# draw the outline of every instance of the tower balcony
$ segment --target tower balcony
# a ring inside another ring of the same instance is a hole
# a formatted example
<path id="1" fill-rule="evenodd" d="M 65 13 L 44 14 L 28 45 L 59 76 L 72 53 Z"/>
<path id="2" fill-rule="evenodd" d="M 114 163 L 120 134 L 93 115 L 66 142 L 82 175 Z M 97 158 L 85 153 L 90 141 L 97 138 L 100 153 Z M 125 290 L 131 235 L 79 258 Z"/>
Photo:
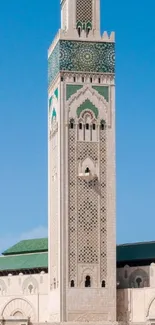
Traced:
<path id="1" fill-rule="evenodd" d="M 80 178 L 85 181 L 89 182 L 92 181 L 97 178 L 97 175 L 95 173 L 91 172 L 89 168 L 85 168 L 87 169 L 83 172 L 80 172 L 78 176 Z"/>

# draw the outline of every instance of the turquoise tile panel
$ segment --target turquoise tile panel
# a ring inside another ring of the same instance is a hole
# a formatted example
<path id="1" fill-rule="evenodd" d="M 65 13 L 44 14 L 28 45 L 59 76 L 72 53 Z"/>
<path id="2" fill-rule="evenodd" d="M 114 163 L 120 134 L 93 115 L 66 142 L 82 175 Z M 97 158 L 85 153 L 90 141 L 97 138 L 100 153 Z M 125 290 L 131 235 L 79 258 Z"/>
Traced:
<path id="1" fill-rule="evenodd" d="M 60 70 L 61 71 L 67 71 L 101 73 L 99 72 L 106 73 L 115 73 L 115 47 L 114 43 L 104 42 L 90 42 L 74 41 L 60 40 L 57 44 L 50 56 L 48 62 L 48 80 L 49 86 Z"/>

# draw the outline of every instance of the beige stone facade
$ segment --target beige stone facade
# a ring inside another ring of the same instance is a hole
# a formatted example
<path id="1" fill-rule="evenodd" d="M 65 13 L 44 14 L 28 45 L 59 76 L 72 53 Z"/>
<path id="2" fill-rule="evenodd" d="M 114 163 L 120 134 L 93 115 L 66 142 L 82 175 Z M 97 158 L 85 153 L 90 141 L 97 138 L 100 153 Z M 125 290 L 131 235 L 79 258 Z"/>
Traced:
<path id="1" fill-rule="evenodd" d="M 49 251 L 51 250 L 49 257 L 49 279 L 50 321 L 64 322 L 71 321 L 116 321 L 116 274 L 115 209 L 115 90 L 114 67 L 114 38 L 113 33 L 109 38 L 106 33 L 101 38 L 100 31 L 100 0 L 90 1 L 79 0 L 75 1 L 62 1 L 62 28 L 51 46 L 49 50 L 49 178 Z M 59 64 L 59 72 L 55 75 L 56 64 Z M 104 62 L 99 62 L 97 69 L 98 54 Z"/>
<path id="2" fill-rule="evenodd" d="M 21 325 L 32 324 L 78 324 L 83 325 L 87 323 L 94 325 L 104 324 L 109 325 L 118 323 L 123 324 L 155 324 L 155 265 L 150 262 L 137 264 L 129 261 L 131 265 L 123 264 L 126 258 L 120 262 L 116 271 L 116 252 L 115 167 L 115 33 L 100 35 L 100 0 L 61 0 L 61 27 L 48 51 L 48 77 L 49 81 L 48 94 L 48 266 L 46 262 L 47 249 L 43 248 L 38 250 L 28 248 L 26 253 L 27 262 L 23 265 L 19 259 L 25 260 L 25 252 L 16 249 L 0 258 L 0 266 L 5 261 L 6 268 L 0 268 L 0 323 L 8 325 L 12 323 Z M 15 259 L 18 263 L 16 268 L 10 264 L 15 265 Z M 43 270 L 48 268 L 48 274 Z M 36 264 L 32 262 L 35 257 Z"/>
<path id="3" fill-rule="evenodd" d="M 32 323 L 37 323 L 44 322 L 48 321 L 48 296 L 47 292 L 48 282 L 48 274 L 23 275 L 22 273 L 19 275 L 11 275 L 0 277 L 0 321 L 7 322 L 18 322 L 21 324 L 27 324 L 30 319 Z"/>

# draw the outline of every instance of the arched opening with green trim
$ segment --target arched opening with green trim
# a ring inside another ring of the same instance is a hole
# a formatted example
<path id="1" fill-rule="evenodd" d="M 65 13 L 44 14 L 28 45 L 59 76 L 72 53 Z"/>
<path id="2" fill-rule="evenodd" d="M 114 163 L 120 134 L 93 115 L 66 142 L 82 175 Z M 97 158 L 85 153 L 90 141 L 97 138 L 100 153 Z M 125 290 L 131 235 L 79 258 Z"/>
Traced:
<path id="1" fill-rule="evenodd" d="M 77 109 L 77 116 L 79 117 L 82 111 L 87 110 L 91 110 L 94 114 L 96 119 L 98 116 L 98 108 L 94 105 L 93 104 L 88 98 L 87 100 L 80 105 Z"/>
<path id="2" fill-rule="evenodd" d="M 90 30 L 92 30 L 92 26 L 91 22 L 87 22 L 86 27 L 86 36 L 88 37 Z"/>
<path id="3" fill-rule="evenodd" d="M 76 28 L 77 28 L 78 33 L 79 37 L 81 36 L 81 32 L 83 28 L 83 26 L 82 22 L 78 21 L 77 24 Z"/>

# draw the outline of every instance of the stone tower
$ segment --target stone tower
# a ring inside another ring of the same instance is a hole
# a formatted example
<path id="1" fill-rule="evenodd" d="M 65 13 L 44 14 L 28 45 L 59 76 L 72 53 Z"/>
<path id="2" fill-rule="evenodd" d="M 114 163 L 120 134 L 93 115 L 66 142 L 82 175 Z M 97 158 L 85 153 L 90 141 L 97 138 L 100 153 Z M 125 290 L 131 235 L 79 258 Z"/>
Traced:
<path id="1" fill-rule="evenodd" d="M 59 322 L 112 321 L 116 321 L 116 257 L 115 228 L 115 89 L 114 70 L 115 66 L 114 33 L 108 36 L 107 31 L 100 35 L 100 0 L 61 0 L 61 27 L 48 51 L 48 165 L 49 194 L 48 198 L 49 206 L 49 312 L 50 316 L 49 321 L 54 322 Z"/>

